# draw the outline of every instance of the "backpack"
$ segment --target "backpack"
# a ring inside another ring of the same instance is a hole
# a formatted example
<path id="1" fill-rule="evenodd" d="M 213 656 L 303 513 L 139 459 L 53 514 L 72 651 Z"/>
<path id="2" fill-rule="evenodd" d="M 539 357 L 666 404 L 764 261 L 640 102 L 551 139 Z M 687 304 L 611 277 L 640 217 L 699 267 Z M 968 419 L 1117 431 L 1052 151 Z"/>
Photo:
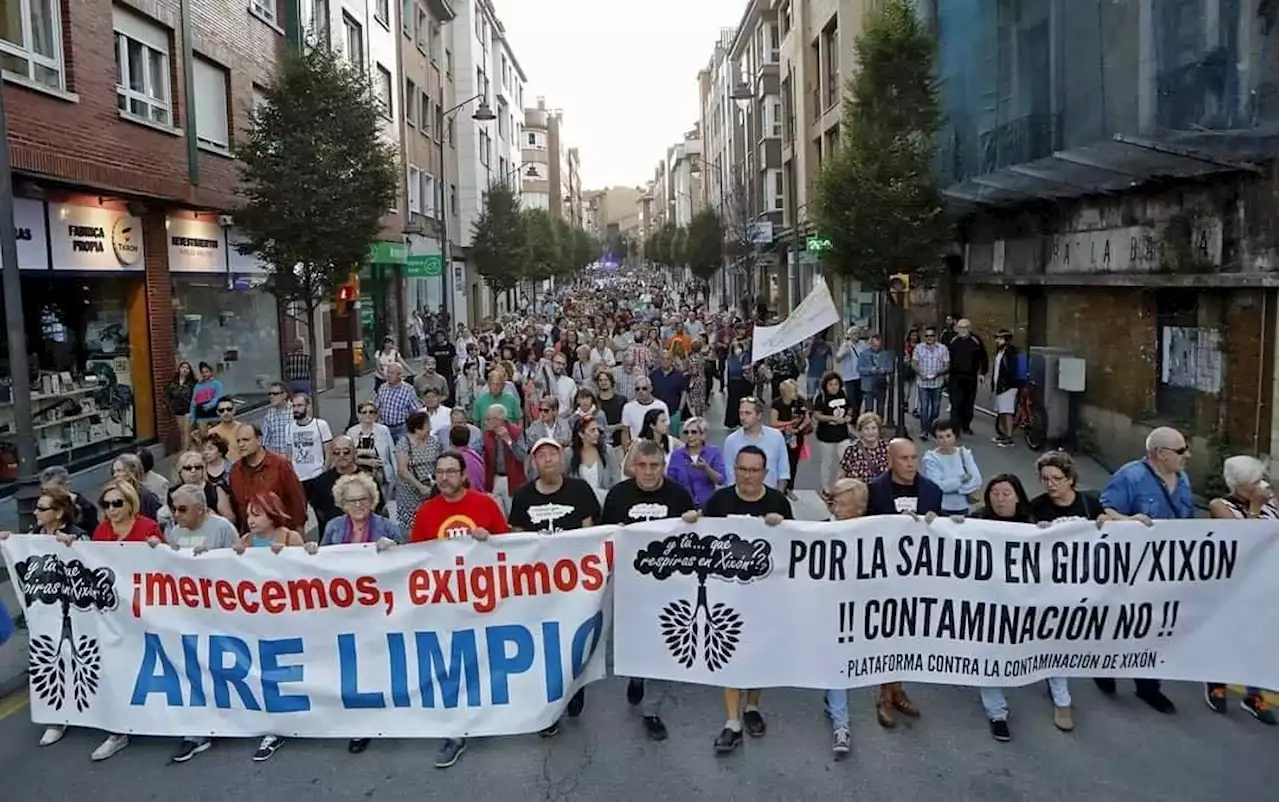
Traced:
<path id="1" fill-rule="evenodd" d="M 1018 382 L 1026 382 L 1029 378 L 1029 362 L 1028 355 L 1024 352 L 1018 352 L 1016 356 L 1014 368 L 1015 378 Z"/>

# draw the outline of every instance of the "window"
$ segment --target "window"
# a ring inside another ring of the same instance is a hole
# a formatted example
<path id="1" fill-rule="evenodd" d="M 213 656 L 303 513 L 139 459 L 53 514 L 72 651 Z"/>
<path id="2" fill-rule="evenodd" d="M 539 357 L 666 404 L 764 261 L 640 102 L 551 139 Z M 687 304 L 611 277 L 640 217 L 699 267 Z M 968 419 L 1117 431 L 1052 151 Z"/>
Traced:
<path id="1" fill-rule="evenodd" d="M 453 77 L 453 58 L 451 50 L 445 49 L 445 73 L 448 80 L 452 81 Z"/>
<path id="2" fill-rule="evenodd" d="M 364 72 L 364 48 L 363 31 L 361 25 L 349 15 L 344 12 L 343 17 L 345 39 L 344 44 L 344 50 L 350 63 L 358 70 Z"/>
<path id="3" fill-rule="evenodd" d="M 835 104 L 839 95 L 839 57 L 837 47 L 837 19 L 833 19 L 823 31 L 822 36 L 823 75 L 825 83 L 825 107 L 829 108 Z"/>
<path id="4" fill-rule="evenodd" d="M 768 169 L 766 173 L 766 183 L 767 211 L 781 211 L 784 206 L 784 177 L 781 169 Z"/>
<path id="5" fill-rule="evenodd" d="M 499 99 L 497 112 L 498 134 L 499 138 L 504 141 L 509 141 L 511 119 L 505 100 Z"/>
<path id="6" fill-rule="evenodd" d="M 376 68 L 377 73 L 376 78 L 375 90 L 377 101 L 384 117 L 391 119 L 393 115 L 392 92 L 393 83 L 391 73 L 379 63 Z"/>
<path id="7" fill-rule="evenodd" d="M 423 91 L 419 95 L 415 95 L 415 99 L 410 102 L 414 105 L 419 107 L 419 118 L 421 122 L 421 129 L 423 133 L 429 136 L 431 132 L 431 101 L 427 92 Z"/>
<path id="8" fill-rule="evenodd" d="M 375 5 L 375 18 L 384 25 L 388 25 L 390 17 L 389 14 L 389 0 L 376 0 Z"/>
<path id="9" fill-rule="evenodd" d="M 764 136 L 769 137 L 780 137 L 782 133 L 783 115 L 782 102 L 778 97 L 772 96 L 764 101 Z"/>
<path id="10" fill-rule="evenodd" d="M 274 23 L 276 18 L 276 10 L 274 0 L 251 0 L 250 8 L 254 12 L 269 22 Z"/>
<path id="11" fill-rule="evenodd" d="M 198 142 L 222 150 L 226 150 L 230 147 L 229 135 L 230 129 L 228 117 L 228 74 L 224 68 L 196 56 L 193 63 L 194 96 L 195 102 L 195 123 Z"/>
<path id="12" fill-rule="evenodd" d="M 167 126 L 172 124 L 170 97 L 170 75 L 168 53 L 170 36 L 169 31 L 152 22 L 116 7 L 113 11 L 116 51 L 116 69 L 118 106 L 122 113 L 130 117 Z"/>
<path id="13" fill-rule="evenodd" d="M 476 92 L 480 94 L 480 100 L 482 103 L 487 101 L 487 93 L 484 91 L 485 77 L 482 67 L 476 67 L 476 77 L 475 88 Z"/>
<path id="14" fill-rule="evenodd" d="M 778 63 L 780 56 L 780 40 L 779 27 L 775 24 L 770 24 L 766 26 L 767 30 L 767 51 L 769 63 Z"/>
<path id="15" fill-rule="evenodd" d="M 308 30 L 308 42 L 313 45 L 320 44 L 327 46 L 330 41 L 330 21 L 328 0 L 310 0 L 306 5 L 309 16 L 306 22 Z"/>
<path id="16" fill-rule="evenodd" d="M 498 174 L 502 182 L 506 184 L 507 172 L 508 172 L 507 161 L 504 157 L 500 156 L 498 166 Z"/>
<path id="17" fill-rule="evenodd" d="M 490 163 L 490 157 L 491 153 L 490 144 L 490 139 L 486 130 L 480 130 L 478 138 L 478 150 L 479 160 L 482 165 L 488 167 Z"/>
<path id="18" fill-rule="evenodd" d="M 459 210 L 456 184 L 449 187 L 449 196 L 450 214 L 455 217 L 458 216 L 458 208 Z"/>
<path id="19" fill-rule="evenodd" d="M 430 218 L 437 218 L 437 190 L 435 178 L 424 171 L 420 175 L 421 183 L 420 195 L 422 210 L 422 214 Z"/>
<path id="20" fill-rule="evenodd" d="M 403 104 L 406 121 L 409 126 L 417 126 L 418 112 L 417 114 L 418 104 L 418 91 L 415 83 L 410 79 L 406 79 L 405 83 L 404 100 Z"/>
<path id="21" fill-rule="evenodd" d="M 431 61 L 433 65 L 438 65 L 441 49 L 442 35 L 440 26 L 433 23 L 430 27 L 430 35 L 428 52 Z"/>
<path id="22" fill-rule="evenodd" d="M 416 5 L 414 0 L 403 0 L 402 9 L 402 30 L 405 35 L 412 37 L 414 32 L 414 24 L 416 20 L 416 16 L 414 12 Z"/>
<path id="23" fill-rule="evenodd" d="M 454 117 L 450 117 L 447 122 L 447 136 L 448 144 L 452 147 L 456 147 L 456 126 Z"/>
<path id="24" fill-rule="evenodd" d="M 781 21 L 781 32 L 784 37 L 790 32 L 791 26 L 791 5 L 788 0 L 778 11 L 778 17 Z"/>
<path id="25" fill-rule="evenodd" d="M 444 110 L 440 103 L 434 103 L 433 105 L 435 124 L 434 133 L 434 137 L 438 142 L 445 127 L 443 113 Z M 452 139 L 452 127 L 450 130 L 450 144 L 453 144 Z"/>
<path id="26" fill-rule="evenodd" d="M 532 132 L 527 132 L 527 146 L 530 148 L 537 148 L 538 145 L 536 133 Z"/>
<path id="27" fill-rule="evenodd" d="M 419 5 L 415 10 L 416 17 L 415 32 L 415 43 L 419 50 L 425 53 L 428 45 L 428 39 L 430 35 L 431 24 L 426 11 Z"/>
<path id="28" fill-rule="evenodd" d="M 0 65 L 5 73 L 59 90 L 63 88 L 63 74 L 62 70 L 60 4 L 59 0 L 5 0 L 3 17 L 0 22 Z"/>
<path id="29" fill-rule="evenodd" d="M 408 170 L 407 181 L 408 207 L 410 213 L 421 213 L 421 172 L 418 167 L 409 166 Z"/>

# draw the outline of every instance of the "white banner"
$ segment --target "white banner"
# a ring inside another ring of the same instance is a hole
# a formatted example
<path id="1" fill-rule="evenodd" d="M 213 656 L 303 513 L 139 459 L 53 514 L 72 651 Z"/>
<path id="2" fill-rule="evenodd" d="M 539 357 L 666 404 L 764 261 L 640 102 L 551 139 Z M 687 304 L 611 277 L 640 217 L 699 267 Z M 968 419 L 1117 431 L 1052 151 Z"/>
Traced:
<path id="1" fill-rule="evenodd" d="M 896 681 L 1002 686 L 1024 685 L 1049 677 L 1133 677 L 1237 683 L 1271 689 L 1279 687 L 1276 523 L 1209 520 L 1111 524 L 1100 533 L 1091 522 L 1059 522 L 1048 528 L 970 520 L 960 524 L 940 519 L 928 525 L 903 516 L 881 516 L 843 523 L 789 523 L 771 528 L 755 519 L 704 519 L 695 525 L 639 524 L 617 534 L 615 671 L 621 675 L 742 688 L 778 687 L 847 688 Z"/>
<path id="2" fill-rule="evenodd" d="M 841 320 L 840 314 L 835 305 L 825 280 L 818 278 L 813 289 L 781 324 L 769 327 L 756 326 L 752 335 L 751 358 L 755 363 L 820 333 Z"/>
<path id="3" fill-rule="evenodd" d="M 611 526 L 575 533 L 500 536 L 481 543 L 467 538 L 377 551 L 366 545 L 326 547 L 313 556 L 298 547 L 278 554 L 255 548 L 239 556 L 227 549 L 198 555 L 139 544 L 58 543 L 51 537 L 12 536 L 0 547 L 25 608 L 29 629 L 32 720 L 146 735 L 212 734 L 239 737 L 273 734 L 312 737 L 455 737 L 536 732 L 556 720 L 577 688 L 604 676 L 610 612 Z"/>

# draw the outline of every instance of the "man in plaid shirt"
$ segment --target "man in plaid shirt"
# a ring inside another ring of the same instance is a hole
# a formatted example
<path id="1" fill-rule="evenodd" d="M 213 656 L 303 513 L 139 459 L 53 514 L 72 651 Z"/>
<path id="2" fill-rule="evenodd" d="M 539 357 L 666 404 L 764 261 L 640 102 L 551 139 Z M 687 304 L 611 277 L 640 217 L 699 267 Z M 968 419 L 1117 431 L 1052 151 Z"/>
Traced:
<path id="1" fill-rule="evenodd" d="M 283 382 L 272 382 L 268 388 L 270 407 L 262 422 L 262 445 L 270 451 L 288 458 L 291 454 L 290 431 L 293 420 L 288 391 Z"/>
<path id="2" fill-rule="evenodd" d="M 936 327 L 929 326 L 924 329 L 924 341 L 916 346 L 912 355 L 912 367 L 916 372 L 919 391 L 919 418 L 921 425 L 921 439 L 926 439 L 939 415 L 942 391 L 950 365 L 949 349 L 938 342 Z"/>
<path id="3" fill-rule="evenodd" d="M 283 365 L 283 376 L 288 385 L 289 391 L 294 394 L 301 393 L 312 395 L 311 374 L 312 368 L 310 356 L 306 351 L 304 340 L 300 338 L 295 341 L 293 348 L 284 356 Z"/>
<path id="4" fill-rule="evenodd" d="M 412 387 L 403 381 L 403 371 L 399 365 L 388 365 L 385 370 L 387 380 L 376 392 L 376 401 L 379 411 L 380 421 L 388 427 L 395 442 L 406 433 L 406 421 L 408 416 L 419 409 L 423 405 Z"/>
<path id="5" fill-rule="evenodd" d="M 621 363 L 612 368 L 611 373 L 614 379 L 614 392 L 619 396 L 628 401 L 635 398 L 634 383 L 637 372 L 634 354 L 635 347 L 629 349 L 623 354 Z"/>

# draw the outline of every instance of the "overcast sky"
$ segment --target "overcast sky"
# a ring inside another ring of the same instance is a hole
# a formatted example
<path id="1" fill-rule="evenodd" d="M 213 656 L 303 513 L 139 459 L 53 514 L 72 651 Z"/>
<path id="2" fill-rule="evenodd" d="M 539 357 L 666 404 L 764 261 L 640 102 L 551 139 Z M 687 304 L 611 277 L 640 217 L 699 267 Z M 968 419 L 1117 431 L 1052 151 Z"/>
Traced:
<path id="1" fill-rule="evenodd" d="M 721 27 L 735 28 L 747 4 L 741 0 L 493 0 L 498 17 L 503 22 L 514 54 L 529 80 L 524 93 L 526 105 L 533 107 L 537 96 L 545 96 L 548 108 L 564 110 L 568 144 L 579 148 L 584 188 L 644 184 L 665 151 L 698 121 L 697 71 L 708 64 Z"/>

